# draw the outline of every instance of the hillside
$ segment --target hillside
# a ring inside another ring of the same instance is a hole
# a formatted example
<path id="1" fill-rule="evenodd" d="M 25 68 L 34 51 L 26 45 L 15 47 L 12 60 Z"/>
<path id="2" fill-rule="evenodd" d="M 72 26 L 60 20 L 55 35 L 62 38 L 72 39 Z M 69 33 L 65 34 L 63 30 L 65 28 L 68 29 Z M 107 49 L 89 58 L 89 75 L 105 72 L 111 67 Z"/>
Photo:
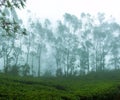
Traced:
<path id="1" fill-rule="evenodd" d="M 95 73 L 91 73 L 85 76 L 73 77 L 50 77 L 43 77 L 39 78 L 25 77 L 13 76 L 2 74 L 0 74 L 0 100 L 120 100 L 120 71 L 112 71 L 108 72 L 103 72 Z"/>

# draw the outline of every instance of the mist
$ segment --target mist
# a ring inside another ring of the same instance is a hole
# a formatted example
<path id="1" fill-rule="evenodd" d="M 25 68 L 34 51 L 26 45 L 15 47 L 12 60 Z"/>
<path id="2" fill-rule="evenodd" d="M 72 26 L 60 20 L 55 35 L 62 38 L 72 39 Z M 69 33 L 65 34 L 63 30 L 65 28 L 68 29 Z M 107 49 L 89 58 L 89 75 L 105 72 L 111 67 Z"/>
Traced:
<path id="1" fill-rule="evenodd" d="M 0 99 L 15 100 L 49 100 L 68 100 L 119 100 L 120 68 L 120 24 L 119 19 L 114 15 L 116 14 L 104 13 L 108 10 L 102 11 L 95 11 L 95 13 L 87 12 L 83 10 L 78 13 L 79 7 L 75 13 L 75 7 L 73 10 L 73 6 L 70 10 L 72 3 L 68 4 L 69 10 L 60 11 L 62 16 L 57 13 L 55 19 L 54 17 L 55 11 L 51 12 L 51 14 L 47 13 L 49 16 L 43 14 L 42 18 L 37 15 L 40 13 L 34 14 L 33 11 L 37 12 L 36 9 L 32 10 L 31 9 L 28 1 L 24 0 L 7 0 L 0 0 L 0 40 L 1 38 L 0 47 L 0 79 L 3 84 L 4 85 L 0 85 Z M 54 2 L 53 8 L 56 7 L 57 2 Z M 78 6 L 76 1 L 74 5 Z M 46 8 L 45 13 L 48 12 Z M 95 3 L 94 6 L 91 10 L 95 7 Z M 58 2 L 61 4 L 63 2 Z M 21 16 L 22 12 L 24 14 Z M 65 7 L 64 3 L 63 8 Z M 7 88 L 6 86 L 10 86 Z"/>
<path id="2" fill-rule="evenodd" d="M 54 24 L 48 19 L 42 20 L 38 18 L 32 16 L 32 13 L 29 17 L 27 23 L 25 35 L 21 34 L 15 34 L 15 36 L 4 36 L 4 40 L 2 42 L 1 47 L 1 51 L 3 51 L 3 55 L 1 55 L 1 60 L 2 58 L 4 63 L 2 67 L 2 71 L 6 70 L 6 69 L 3 68 L 6 66 L 8 72 L 13 70 L 11 66 L 18 66 L 19 64 L 19 67 L 16 67 L 18 71 L 16 74 L 20 74 L 19 73 L 19 68 L 22 69 L 21 65 L 22 66 L 26 67 L 26 73 L 27 75 L 38 76 L 44 75 L 44 73 L 51 73 L 51 76 L 56 76 L 58 73 L 64 76 L 86 74 L 90 73 L 92 71 L 96 71 L 94 72 L 106 70 L 119 69 L 120 65 L 119 64 L 119 40 L 120 36 L 119 32 L 120 30 L 120 26 L 115 19 L 116 18 L 111 17 L 107 18 L 106 17 L 105 13 L 100 13 L 100 12 L 95 16 L 93 16 L 88 13 L 81 13 L 80 17 L 79 18 L 74 15 L 67 13 L 64 14 L 62 20 L 57 20 Z M 8 40 L 5 39 L 8 38 Z"/>

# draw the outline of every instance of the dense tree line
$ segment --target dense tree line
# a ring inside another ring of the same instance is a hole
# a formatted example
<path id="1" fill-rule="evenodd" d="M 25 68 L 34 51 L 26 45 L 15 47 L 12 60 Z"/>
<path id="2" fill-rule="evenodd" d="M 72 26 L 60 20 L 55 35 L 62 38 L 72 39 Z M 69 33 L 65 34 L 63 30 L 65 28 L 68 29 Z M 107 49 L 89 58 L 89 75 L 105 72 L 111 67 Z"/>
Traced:
<path id="1" fill-rule="evenodd" d="M 89 14 L 82 13 L 80 18 L 70 14 L 66 13 L 64 14 L 63 19 L 57 21 L 55 25 L 48 19 L 45 19 L 44 22 L 37 18 L 29 17 L 27 25 L 27 31 L 22 25 L 22 21 L 20 21 L 16 13 L 15 8 L 24 7 L 25 0 L 18 0 L 17 2 L 6 0 L 1 0 L 0 5 L 0 23 L 1 21 L 0 30 L 0 40 L 1 38 L 0 47 L 0 56 L 1 64 L 3 61 L 3 67 L 2 72 L 9 73 L 16 75 L 21 75 L 28 76 L 26 75 L 39 76 L 44 75 L 68 76 L 83 75 L 88 73 L 92 71 L 101 71 L 115 69 L 119 69 L 120 67 L 120 26 L 117 21 L 112 18 L 106 18 L 104 13 L 100 13 L 99 12 L 97 16 L 93 16 Z"/>

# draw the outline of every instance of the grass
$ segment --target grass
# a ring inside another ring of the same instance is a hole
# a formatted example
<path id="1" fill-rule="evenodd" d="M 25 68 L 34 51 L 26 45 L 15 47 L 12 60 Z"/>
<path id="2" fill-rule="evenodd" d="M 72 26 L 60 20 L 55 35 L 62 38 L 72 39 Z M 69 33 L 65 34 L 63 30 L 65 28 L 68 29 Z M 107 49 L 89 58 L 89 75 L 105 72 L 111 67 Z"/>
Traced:
<path id="1" fill-rule="evenodd" d="M 120 94 L 120 72 L 118 69 L 117 71 L 103 72 L 93 73 L 95 72 L 89 73 L 89 74 L 85 76 L 69 77 L 51 77 L 45 78 L 43 77 L 39 78 L 25 77 L 13 76 L 2 74 L 0 74 L 0 100 L 120 100 L 119 96 Z"/>

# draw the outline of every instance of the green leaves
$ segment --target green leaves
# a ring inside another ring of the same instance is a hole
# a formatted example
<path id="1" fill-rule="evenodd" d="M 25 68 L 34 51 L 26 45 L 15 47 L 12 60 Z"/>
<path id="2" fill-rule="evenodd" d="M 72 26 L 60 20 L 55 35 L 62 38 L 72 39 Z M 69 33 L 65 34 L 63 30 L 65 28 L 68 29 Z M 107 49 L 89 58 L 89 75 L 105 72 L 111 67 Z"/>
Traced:
<path id="1" fill-rule="evenodd" d="M 25 5 L 24 2 L 20 1 L 22 2 L 20 2 L 22 7 L 24 8 Z"/>
<path id="2" fill-rule="evenodd" d="M 0 74 L 0 83 L 1 81 L 0 88 L 0 99 L 14 99 L 14 98 L 18 100 L 34 100 L 32 99 L 38 100 L 42 99 L 43 100 L 47 100 L 49 97 L 49 100 L 58 100 L 62 99 L 75 100 L 82 98 L 87 98 L 87 100 L 94 100 L 93 98 L 95 97 L 95 100 L 105 100 L 109 100 L 112 96 L 116 98 L 116 97 L 119 93 L 119 87 L 120 83 L 119 78 L 120 71 L 102 73 L 90 73 L 89 75 L 81 77 L 68 77 L 70 78 L 58 77 L 50 78 L 45 77 L 41 78 L 23 77 L 18 77 L 17 75 L 18 69 L 20 67 L 17 66 L 13 66 L 12 71 L 13 73 L 15 70 L 16 74 L 10 73 L 14 75 L 13 76 L 9 75 Z M 118 78 L 114 79 L 116 78 L 112 79 L 108 77 L 112 77 L 114 76 Z M 95 78 L 99 75 L 100 77 Z M 103 98 L 106 97 L 106 99 Z M 113 97 L 112 99 L 110 100 L 113 100 Z M 118 99 L 114 99 L 115 100 L 117 100 Z M 28 66 L 23 66 L 26 67 Z M 114 74 L 112 73 L 114 72 Z M 117 72 L 117 74 L 115 73 Z M 94 75 L 95 77 L 93 77 Z"/>
<path id="3" fill-rule="evenodd" d="M 19 20 L 18 16 L 15 9 L 16 7 L 19 8 L 22 6 L 23 8 L 25 5 L 26 0 L 3 0 L 5 1 L 1 0 L 0 2 L 2 4 L 1 7 L 0 15 L 1 13 L 0 20 L 0 27 L 4 29 L 3 30 L 7 31 L 5 32 L 7 33 L 3 35 L 6 36 L 4 35 L 9 36 L 15 36 L 16 33 L 20 33 L 17 31 L 22 30 L 22 27 L 19 25 L 21 24 Z M 26 34 L 25 29 L 24 29 L 22 33 L 21 31 L 21 34 Z"/>
<path id="4" fill-rule="evenodd" d="M 11 9 L 12 6 L 9 0 L 7 0 L 7 7 L 10 7 Z"/>
<path id="5" fill-rule="evenodd" d="M 22 34 L 23 32 L 23 35 L 27 35 L 27 31 L 24 27 Z"/>
<path id="6" fill-rule="evenodd" d="M 3 7 L 8 7 L 9 8 L 14 7 L 20 9 L 20 8 L 24 8 L 25 6 L 25 4 L 26 0 L 1 0 L 0 3 L 1 5 L 0 6 Z"/>

